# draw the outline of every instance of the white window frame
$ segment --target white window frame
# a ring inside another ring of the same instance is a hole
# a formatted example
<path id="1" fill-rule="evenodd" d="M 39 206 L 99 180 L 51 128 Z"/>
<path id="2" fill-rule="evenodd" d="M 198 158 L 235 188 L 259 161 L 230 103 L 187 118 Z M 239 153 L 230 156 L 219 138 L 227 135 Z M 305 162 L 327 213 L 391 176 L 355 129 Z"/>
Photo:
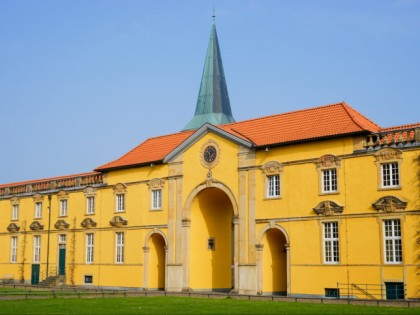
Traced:
<path id="1" fill-rule="evenodd" d="M 280 197 L 281 193 L 280 178 L 280 174 L 275 174 L 271 175 L 267 175 L 266 179 L 267 183 L 267 187 L 266 196 L 268 198 L 276 198 Z"/>
<path id="2" fill-rule="evenodd" d="M 58 242 L 61 244 L 65 244 L 66 242 L 66 238 L 67 240 L 66 234 L 59 234 L 58 237 Z"/>
<path id="3" fill-rule="evenodd" d="M 117 264 L 121 264 L 124 263 L 124 242 L 125 237 L 124 232 L 116 232 L 115 235 L 115 242 L 116 240 L 115 247 L 115 261 Z"/>
<path id="4" fill-rule="evenodd" d="M 383 223 L 384 250 L 384 260 L 386 264 L 401 264 L 403 255 L 402 248 L 402 240 L 401 221 L 398 219 L 393 219 L 389 220 L 384 220 Z"/>
<path id="5" fill-rule="evenodd" d="M 324 264 L 339 264 L 340 260 L 339 232 L 338 223 L 337 221 L 333 221 L 329 222 L 323 222 L 323 240 Z"/>
<path id="6" fill-rule="evenodd" d="M 19 218 L 19 205 L 17 204 L 13 204 L 12 207 L 11 219 L 14 220 L 18 220 Z"/>
<path id="7" fill-rule="evenodd" d="M 125 212 L 125 193 L 119 193 L 115 195 L 115 212 Z"/>
<path id="8" fill-rule="evenodd" d="M 154 210 L 158 210 L 162 209 L 162 189 L 155 189 L 151 191 L 151 209 Z"/>
<path id="9" fill-rule="evenodd" d="M 33 240 L 33 263 L 40 263 L 41 255 L 41 236 L 39 235 L 34 235 Z"/>
<path id="10" fill-rule="evenodd" d="M 37 219 L 43 218 L 42 217 L 42 202 L 36 202 L 35 205 L 35 214 L 34 218 Z"/>
<path id="11" fill-rule="evenodd" d="M 11 244 L 10 259 L 10 263 L 17 263 L 17 259 L 18 241 L 18 237 L 16 236 L 11 236 Z"/>
<path id="12" fill-rule="evenodd" d="M 384 188 L 396 188 L 400 187 L 400 174 L 399 163 L 397 162 L 390 162 L 388 163 L 381 163 L 380 171 L 381 173 L 381 187 Z"/>
<path id="13" fill-rule="evenodd" d="M 85 260 L 86 264 L 92 264 L 94 261 L 94 233 L 87 233 L 86 236 L 86 243 Z"/>
<path id="14" fill-rule="evenodd" d="M 87 196 L 86 199 L 86 214 L 94 214 L 95 212 L 95 196 Z"/>
<path id="15" fill-rule="evenodd" d="M 338 192 L 338 184 L 337 169 L 335 168 L 331 168 L 329 169 L 325 169 L 321 170 L 321 174 L 322 178 L 321 177 L 322 185 L 322 193 L 334 193 Z"/>
<path id="16" fill-rule="evenodd" d="M 61 199 L 60 202 L 60 216 L 67 216 L 68 214 L 68 199 Z"/>

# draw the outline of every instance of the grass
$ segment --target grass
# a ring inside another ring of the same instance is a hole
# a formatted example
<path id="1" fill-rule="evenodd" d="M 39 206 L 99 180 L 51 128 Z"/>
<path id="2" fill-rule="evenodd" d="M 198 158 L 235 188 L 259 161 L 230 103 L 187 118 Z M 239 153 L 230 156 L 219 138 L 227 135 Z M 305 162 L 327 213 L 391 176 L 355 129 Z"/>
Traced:
<path id="1" fill-rule="evenodd" d="M 98 314 L 219 314 L 344 314 L 420 314 L 420 308 L 406 308 L 329 304 L 293 303 L 282 302 L 237 300 L 232 298 L 216 299 L 209 299 L 182 297 L 169 297 L 142 297 L 120 298 L 84 298 L 80 299 L 68 298 L 20 300 L 8 301 L 0 301 L 0 314 L 87 314 L 91 315 Z"/>

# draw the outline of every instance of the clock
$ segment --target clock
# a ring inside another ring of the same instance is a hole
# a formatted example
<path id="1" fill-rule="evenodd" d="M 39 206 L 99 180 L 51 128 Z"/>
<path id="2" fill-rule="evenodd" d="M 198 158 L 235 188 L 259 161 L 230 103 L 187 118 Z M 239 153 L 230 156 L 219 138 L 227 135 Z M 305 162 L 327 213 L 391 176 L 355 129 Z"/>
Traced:
<path id="1" fill-rule="evenodd" d="M 203 156 L 204 160 L 207 164 L 211 164 L 215 161 L 217 156 L 217 152 L 216 148 L 212 145 L 208 145 L 205 149 L 203 153 Z"/>

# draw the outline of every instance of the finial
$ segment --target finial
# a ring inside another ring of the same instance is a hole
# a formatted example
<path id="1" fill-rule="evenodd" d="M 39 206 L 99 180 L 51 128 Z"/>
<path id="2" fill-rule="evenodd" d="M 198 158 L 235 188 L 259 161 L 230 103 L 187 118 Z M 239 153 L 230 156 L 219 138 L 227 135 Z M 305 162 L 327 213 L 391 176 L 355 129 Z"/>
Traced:
<path id="1" fill-rule="evenodd" d="M 213 25 L 215 23 L 215 19 L 216 15 L 215 14 L 215 9 L 213 5 L 213 16 L 212 14 Z"/>

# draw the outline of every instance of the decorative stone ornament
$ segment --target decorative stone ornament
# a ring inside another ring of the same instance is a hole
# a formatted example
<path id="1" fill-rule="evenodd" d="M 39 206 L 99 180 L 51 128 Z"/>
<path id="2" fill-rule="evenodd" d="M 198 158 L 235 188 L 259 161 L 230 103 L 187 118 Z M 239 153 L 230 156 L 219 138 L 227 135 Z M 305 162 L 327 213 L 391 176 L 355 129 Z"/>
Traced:
<path id="1" fill-rule="evenodd" d="M 54 225 L 55 228 L 59 230 L 67 229 L 69 228 L 69 224 L 64 220 L 60 219 L 62 220 L 58 220 Z"/>
<path id="2" fill-rule="evenodd" d="M 11 198 L 10 201 L 12 205 L 19 205 L 19 198 L 15 196 Z"/>
<path id="3" fill-rule="evenodd" d="M 339 167 L 341 162 L 339 158 L 333 155 L 329 154 L 328 154 L 319 158 L 316 162 L 317 168 L 324 168 Z"/>
<path id="4" fill-rule="evenodd" d="M 402 152 L 399 150 L 395 148 L 389 147 L 378 150 L 375 154 L 375 157 L 378 162 L 388 161 L 393 160 L 398 160 L 402 158 Z"/>
<path id="5" fill-rule="evenodd" d="M 372 204 L 375 209 L 382 212 L 393 212 L 399 210 L 403 210 L 407 207 L 407 202 L 405 202 L 394 196 L 386 196 L 379 199 L 379 200 Z"/>
<path id="6" fill-rule="evenodd" d="M 12 223 L 8 225 L 7 230 L 12 233 L 18 232 L 20 229 L 20 227 L 16 224 L 14 223 Z"/>
<path id="7" fill-rule="evenodd" d="M 44 196 L 40 194 L 36 194 L 33 196 L 34 202 L 42 202 L 44 198 Z"/>
<path id="8" fill-rule="evenodd" d="M 269 162 L 268 162 L 261 167 L 261 170 L 264 175 L 271 175 L 278 174 L 283 172 L 283 168 L 282 164 L 276 161 L 271 161 Z"/>
<path id="9" fill-rule="evenodd" d="M 85 188 L 84 191 L 85 197 L 90 197 L 95 196 L 96 190 L 96 189 L 90 186 L 89 186 Z"/>
<path id="10" fill-rule="evenodd" d="M 119 183 L 114 186 L 114 194 L 125 194 L 126 192 L 126 185 L 121 183 Z"/>
<path id="11" fill-rule="evenodd" d="M 57 193 L 57 198 L 60 200 L 68 199 L 68 193 L 65 191 L 59 191 L 61 192 Z"/>
<path id="12" fill-rule="evenodd" d="M 84 228 L 89 229 L 97 226 L 97 223 L 93 220 L 90 218 L 86 218 L 81 222 L 81 226 Z"/>
<path id="13" fill-rule="evenodd" d="M 201 148 L 200 155 L 200 159 L 203 166 L 209 168 L 209 169 L 215 166 L 218 162 L 220 158 L 220 148 L 218 144 L 213 140 L 210 140 L 203 144 Z"/>
<path id="14" fill-rule="evenodd" d="M 33 221 L 35 222 L 32 222 L 30 226 L 29 226 L 32 231 L 36 231 L 43 230 L 44 228 L 44 226 L 37 221 Z"/>
<path id="15" fill-rule="evenodd" d="M 162 179 L 156 178 L 151 180 L 147 183 L 149 190 L 163 189 L 165 183 Z"/>
<path id="16" fill-rule="evenodd" d="M 124 219 L 120 216 L 114 216 L 110 222 L 110 225 L 114 227 L 119 227 L 117 228 L 124 226 L 128 224 L 128 221 Z"/>
<path id="17" fill-rule="evenodd" d="M 339 205 L 336 203 L 332 201 L 326 200 L 328 201 L 323 201 L 321 202 L 314 208 L 313 209 L 317 215 L 326 215 L 324 216 L 338 214 L 343 213 L 344 207 Z"/>

